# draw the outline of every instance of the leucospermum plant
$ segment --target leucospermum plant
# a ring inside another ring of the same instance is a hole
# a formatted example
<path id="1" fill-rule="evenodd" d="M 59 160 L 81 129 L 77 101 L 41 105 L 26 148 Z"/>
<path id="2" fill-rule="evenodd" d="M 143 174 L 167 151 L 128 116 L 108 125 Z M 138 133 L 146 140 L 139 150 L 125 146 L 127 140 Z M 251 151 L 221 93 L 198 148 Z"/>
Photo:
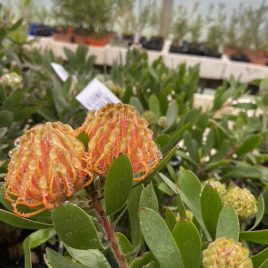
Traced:
<path id="1" fill-rule="evenodd" d="M 16 141 L 16 148 L 12 151 L 5 182 L 2 184 L 0 200 L 7 210 L 0 209 L 0 220 L 13 226 L 28 229 L 36 229 L 23 242 L 25 267 L 32 267 L 31 250 L 45 243 L 47 247 L 44 257 L 44 265 L 55 268 L 68 267 L 78 268 L 89 267 L 93 268 L 104 267 L 137 268 L 141 267 L 188 268 L 234 268 L 266 267 L 268 256 L 267 248 L 253 256 L 254 245 L 250 243 L 268 244 L 268 230 L 253 231 L 260 223 L 265 209 L 262 194 L 255 198 L 256 193 L 237 186 L 226 187 L 226 185 L 212 179 L 203 185 L 195 174 L 188 170 L 180 169 L 175 179 L 169 177 L 165 167 L 176 151 L 176 146 L 168 152 L 162 153 L 161 144 L 154 143 L 152 131 L 148 129 L 148 122 L 140 117 L 133 107 L 123 104 L 108 104 L 99 110 L 89 113 L 81 127 L 75 130 L 69 126 L 59 122 L 38 125 L 28 131 Z M 165 202 L 165 206 L 160 206 L 159 201 Z"/>

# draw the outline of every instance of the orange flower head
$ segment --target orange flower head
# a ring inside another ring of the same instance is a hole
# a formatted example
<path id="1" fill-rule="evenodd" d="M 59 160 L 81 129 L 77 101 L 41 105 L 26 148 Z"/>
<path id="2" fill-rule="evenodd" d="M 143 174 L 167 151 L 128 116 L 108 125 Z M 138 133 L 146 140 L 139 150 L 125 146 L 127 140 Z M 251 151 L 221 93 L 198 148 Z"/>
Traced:
<path id="1" fill-rule="evenodd" d="M 13 207 L 14 214 L 24 217 L 29 217 L 47 209 L 51 209 L 56 205 L 74 194 L 78 190 L 89 184 L 92 181 L 85 182 L 86 176 L 85 151 L 82 143 L 75 138 L 73 129 L 69 126 L 59 122 L 53 123 L 48 122 L 42 125 L 39 125 L 27 131 L 15 144 L 17 146 L 12 152 L 5 183 L 3 188 L 6 199 L 10 201 Z M 22 206 L 33 210 L 28 213 L 20 212 L 18 206 Z"/>
<path id="2" fill-rule="evenodd" d="M 121 103 L 119 104 L 108 104 L 97 111 L 89 113 L 84 123 L 77 131 L 77 133 L 83 132 L 87 134 L 89 139 L 87 161 L 87 169 L 89 173 L 104 176 L 107 174 L 108 169 L 111 164 L 112 160 L 122 154 L 126 155 L 129 159 L 131 163 L 134 176 L 134 181 L 139 181 L 145 178 L 157 165 L 161 158 L 161 154 L 157 146 L 154 142 L 152 136 L 152 131 L 148 129 L 148 122 L 140 117 L 133 107 Z"/>

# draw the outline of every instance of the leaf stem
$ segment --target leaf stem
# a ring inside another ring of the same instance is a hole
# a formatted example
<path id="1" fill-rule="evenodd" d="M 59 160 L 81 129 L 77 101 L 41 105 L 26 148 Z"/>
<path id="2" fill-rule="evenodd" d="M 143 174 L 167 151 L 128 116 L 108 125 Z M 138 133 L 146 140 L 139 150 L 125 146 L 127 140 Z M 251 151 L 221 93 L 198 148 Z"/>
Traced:
<path id="1" fill-rule="evenodd" d="M 119 267 L 120 268 L 127 268 L 127 265 L 125 259 L 122 254 L 120 250 L 119 246 L 117 242 L 113 226 L 112 225 L 108 218 L 105 214 L 102 203 L 102 200 L 99 195 L 97 191 L 93 194 L 92 201 L 92 205 L 95 210 L 100 224 L 109 242 L 111 249 L 112 252 L 117 263 Z"/>

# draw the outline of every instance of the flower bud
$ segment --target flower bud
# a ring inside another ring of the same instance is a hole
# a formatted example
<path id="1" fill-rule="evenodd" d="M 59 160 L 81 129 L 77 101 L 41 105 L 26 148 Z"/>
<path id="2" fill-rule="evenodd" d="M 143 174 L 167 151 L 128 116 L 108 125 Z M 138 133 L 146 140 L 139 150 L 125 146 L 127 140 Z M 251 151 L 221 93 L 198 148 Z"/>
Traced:
<path id="1" fill-rule="evenodd" d="M 103 107 L 95 113 L 90 113 L 82 126 L 77 131 L 77 133 L 85 132 L 88 136 L 89 140 L 88 146 L 87 167 L 89 173 L 105 176 L 111 164 L 112 160 L 122 154 L 127 156 L 131 163 L 134 176 L 134 181 L 139 181 L 145 178 L 157 165 L 161 158 L 161 154 L 158 148 L 152 138 L 152 131 L 148 129 L 148 123 L 140 117 L 133 107 L 121 103 L 119 104 L 109 104 Z"/>
<path id="2" fill-rule="evenodd" d="M 252 268 L 253 266 L 252 262 L 250 258 L 248 249 L 244 248 L 240 242 L 236 242 L 230 239 L 225 238 L 221 237 L 212 242 L 208 246 L 208 248 L 203 251 L 202 256 L 202 263 L 204 268 L 231 268 L 235 267 L 244 268 Z"/>
<path id="3" fill-rule="evenodd" d="M 193 215 L 192 211 L 188 210 L 185 211 L 186 216 L 186 220 L 191 221 L 193 220 Z M 176 220 L 178 223 L 181 219 L 181 217 L 179 213 L 178 214 L 176 218 Z"/>
<path id="4" fill-rule="evenodd" d="M 16 148 L 12 150 L 11 158 L 4 186 L 4 192 L 6 199 L 10 201 L 13 207 L 14 214 L 24 217 L 29 217 L 47 209 L 52 209 L 53 207 L 72 195 L 78 190 L 89 184 L 92 181 L 85 182 L 86 175 L 85 168 L 85 154 L 83 144 L 75 138 L 73 129 L 69 126 L 59 122 L 53 123 L 48 122 L 42 125 L 41 124 L 25 132 L 25 134 L 15 141 Z M 20 212 L 18 206 L 27 207 L 34 211 L 27 213 Z"/>
<path id="5" fill-rule="evenodd" d="M 118 85 L 113 85 L 110 87 L 109 88 L 113 94 L 115 94 L 118 98 L 122 99 L 124 95 L 124 91 L 123 88 Z"/>
<path id="6" fill-rule="evenodd" d="M 23 80 L 22 76 L 14 72 L 12 72 L 10 73 L 4 74 L 0 79 L 0 83 L 4 86 L 10 88 L 22 88 L 23 84 Z"/>
<path id="7" fill-rule="evenodd" d="M 241 219 L 246 219 L 252 217 L 256 214 L 257 210 L 257 206 L 256 204 L 257 202 L 254 196 L 248 189 L 235 186 L 235 187 L 229 189 L 223 197 L 223 200 L 225 204 L 230 204 L 236 211 L 238 215 Z"/>
<path id="8" fill-rule="evenodd" d="M 164 129 L 168 127 L 168 121 L 166 116 L 161 116 L 158 120 L 157 122 L 158 126 Z"/>
<path id="9" fill-rule="evenodd" d="M 220 196 L 222 196 L 226 193 L 227 189 L 226 191 L 226 185 L 223 183 L 219 183 L 221 182 L 214 180 L 216 179 L 211 179 L 206 182 L 209 183 L 210 186 L 218 192 Z"/>
<path id="10" fill-rule="evenodd" d="M 143 115 L 142 115 L 145 120 L 147 120 L 150 125 L 153 124 L 157 123 L 157 116 L 151 111 L 148 110 L 144 112 Z"/>

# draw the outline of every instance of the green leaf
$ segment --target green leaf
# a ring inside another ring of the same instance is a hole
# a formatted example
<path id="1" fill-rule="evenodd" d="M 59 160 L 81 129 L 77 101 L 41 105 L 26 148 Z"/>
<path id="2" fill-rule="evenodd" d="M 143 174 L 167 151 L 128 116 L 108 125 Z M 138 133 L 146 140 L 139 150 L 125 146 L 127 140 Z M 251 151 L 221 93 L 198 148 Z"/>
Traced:
<path id="1" fill-rule="evenodd" d="M 32 268 L 31 254 L 30 245 L 29 238 L 26 238 L 23 242 L 24 259 L 24 267 L 27 268 Z"/>
<path id="2" fill-rule="evenodd" d="M 33 249 L 41 245 L 47 241 L 53 236 L 56 234 L 55 230 L 53 229 L 41 229 L 39 230 L 34 232 L 30 234 L 27 238 L 29 241 L 30 250 L 31 249 Z"/>
<path id="3" fill-rule="evenodd" d="M 221 211 L 219 217 L 216 232 L 216 238 L 224 237 L 229 239 L 233 239 L 234 241 L 238 241 L 239 239 L 239 232 L 240 228 L 238 216 L 232 206 L 224 206 Z"/>
<path id="4" fill-rule="evenodd" d="M 254 135 L 245 140 L 242 144 L 237 150 L 236 152 L 238 156 L 240 156 L 250 152 L 254 150 L 260 143 L 262 139 L 260 135 Z"/>
<path id="5" fill-rule="evenodd" d="M 169 104 L 166 116 L 167 118 L 168 123 L 168 127 L 167 128 L 171 127 L 176 121 L 178 114 L 179 110 L 177 102 L 174 100 Z"/>
<path id="6" fill-rule="evenodd" d="M 135 97 L 131 97 L 129 101 L 129 104 L 135 107 L 139 114 L 142 115 L 144 112 L 143 106 L 142 105 L 139 99 L 140 98 Z"/>
<path id="7" fill-rule="evenodd" d="M 53 224 L 58 235 L 61 240 L 66 244 L 71 247 L 79 249 L 97 249 L 101 248 L 101 246 L 98 238 L 96 229 L 92 220 L 90 216 L 83 210 L 77 206 L 72 204 L 65 204 L 55 208 L 52 212 L 52 216 Z"/>
<path id="8" fill-rule="evenodd" d="M 177 221 L 176 222 L 176 217 L 172 211 L 170 209 L 166 208 L 165 211 L 165 221 L 170 231 L 172 231 Z"/>
<path id="9" fill-rule="evenodd" d="M 207 231 L 202 218 L 201 211 L 200 197 L 201 193 L 202 186 L 195 174 L 188 170 L 182 172 L 179 176 L 179 180 L 178 184 L 181 191 L 181 198 L 193 213 L 196 219 L 202 228 L 208 238 L 210 238 L 210 236 L 208 232 Z"/>
<path id="10" fill-rule="evenodd" d="M 0 127 L 10 127 L 12 125 L 13 121 L 13 113 L 10 113 L 12 112 L 6 110 L 2 110 L 1 112 L 0 110 Z"/>
<path id="11" fill-rule="evenodd" d="M 180 267 L 182 268 L 184 267 L 179 250 L 173 237 L 168 227 L 158 213 L 151 209 L 147 208 L 141 208 L 140 211 L 140 218 L 141 230 L 146 243 L 159 263 L 162 268 Z"/>
<path id="12" fill-rule="evenodd" d="M 85 149 L 87 152 L 88 146 L 89 139 L 87 134 L 83 132 L 79 134 L 76 138 L 82 143 L 83 143 Z"/>
<path id="13" fill-rule="evenodd" d="M 147 185 L 145 189 L 144 187 L 141 194 L 140 203 L 140 207 L 144 207 L 154 209 L 152 210 L 158 211 L 159 209 L 159 207 L 157 197 L 152 183 L 151 183 Z"/>
<path id="14" fill-rule="evenodd" d="M 253 263 L 253 267 L 256 268 L 260 267 L 261 264 L 265 262 L 268 258 L 268 248 L 265 248 L 264 250 L 255 255 L 251 257 Z"/>
<path id="15" fill-rule="evenodd" d="M 48 267 L 55 268 L 89 268 L 86 266 L 81 264 L 75 263 L 69 258 L 67 257 L 65 257 L 51 249 L 47 248 L 46 250 L 46 254 L 45 259 L 48 266 Z"/>
<path id="16" fill-rule="evenodd" d="M 155 259 L 151 252 L 146 252 L 145 254 L 141 256 L 134 259 L 130 266 L 130 268 L 144 268 L 144 266 L 148 264 L 153 260 L 155 260 Z"/>
<path id="17" fill-rule="evenodd" d="M 111 165 L 109 169 L 105 180 L 104 193 L 104 202 L 106 215 L 110 215 L 120 210 L 125 203 L 129 195 L 131 189 L 133 176 L 132 173 L 132 169 L 131 164 L 126 156 L 120 155 L 119 157 L 113 160 Z"/>
<path id="18" fill-rule="evenodd" d="M 126 255 L 132 252 L 133 250 L 133 248 L 130 242 L 125 235 L 119 232 L 117 232 L 115 233 L 120 249 L 120 251 L 125 255 Z"/>
<path id="19" fill-rule="evenodd" d="M 222 206 L 222 201 L 220 196 L 216 190 L 208 183 L 207 183 L 204 188 L 201 194 L 201 207 L 202 217 L 206 227 L 212 238 L 214 238 L 215 237 L 218 219 L 223 205 Z"/>
<path id="20" fill-rule="evenodd" d="M 176 152 L 177 148 L 175 147 L 171 149 L 165 156 L 161 161 L 154 171 L 150 174 L 153 175 L 151 174 L 156 174 L 157 172 L 162 170 L 162 169 L 166 167 L 167 164 L 174 155 Z"/>
<path id="21" fill-rule="evenodd" d="M 190 125 L 191 124 L 187 123 L 181 127 L 177 130 L 171 133 L 173 134 L 170 136 L 168 144 L 166 145 L 162 148 L 162 152 L 165 153 L 178 144 L 178 143 L 182 137 L 185 131 L 190 128 Z"/>
<path id="22" fill-rule="evenodd" d="M 204 156 L 207 156 L 209 154 L 215 143 L 215 133 L 214 128 L 211 128 L 207 136 L 207 139 L 203 148 L 204 154 Z"/>
<path id="23" fill-rule="evenodd" d="M 267 259 L 264 263 L 263 262 L 259 268 L 268 268 L 268 260 Z"/>
<path id="24" fill-rule="evenodd" d="M 257 212 L 254 224 L 250 229 L 251 230 L 255 229 L 261 221 L 265 212 L 265 204 L 264 199 L 262 194 L 260 194 L 257 201 L 258 202 L 257 205 Z"/>
<path id="25" fill-rule="evenodd" d="M 12 112 L 16 111 L 19 108 L 21 103 L 22 103 L 23 98 L 23 94 L 21 90 L 15 90 L 6 98 L 3 104 L 3 109 L 5 109 Z"/>
<path id="26" fill-rule="evenodd" d="M 158 146 L 161 150 L 169 143 L 170 137 L 170 136 L 166 134 L 161 134 L 163 135 L 159 135 L 156 140 L 157 141 L 155 141 Z"/>
<path id="27" fill-rule="evenodd" d="M 268 245 L 268 229 L 264 229 L 266 230 L 255 231 L 251 231 L 243 232 L 240 233 L 240 239 L 242 239 L 259 244 L 266 245 Z"/>
<path id="28" fill-rule="evenodd" d="M 111 267 L 108 262 L 104 255 L 98 250 L 96 249 L 91 249 L 85 250 L 75 249 L 65 245 L 65 247 L 71 256 L 73 258 L 80 263 L 84 265 L 88 268 L 109 268 Z"/>
<path id="29" fill-rule="evenodd" d="M 149 99 L 149 108 L 155 115 L 159 117 L 160 116 L 161 116 L 160 106 L 159 101 L 156 95 L 151 95 Z"/>
<path id="30" fill-rule="evenodd" d="M 54 85 L 51 89 L 53 97 L 54 104 L 56 109 L 59 115 L 60 114 L 66 109 L 69 109 L 69 105 L 67 100 L 66 99 L 64 95 L 63 89 L 60 84 L 56 79 L 53 79 Z"/>
<path id="31" fill-rule="evenodd" d="M 195 268 L 200 267 L 201 253 L 201 239 L 198 231 L 194 224 L 192 222 L 184 220 L 180 220 L 175 226 L 172 232 L 172 234 L 176 242 L 180 252 L 185 268 Z"/>
<path id="32" fill-rule="evenodd" d="M 157 262 L 153 261 L 151 261 L 151 262 L 145 265 L 144 268 L 159 268 L 159 264 Z"/>
<path id="33" fill-rule="evenodd" d="M 31 107 L 29 107 L 21 108 L 14 113 L 14 118 L 15 122 L 18 122 L 23 121 L 29 118 L 31 115 L 39 110 L 39 107 L 33 106 Z"/>
<path id="34" fill-rule="evenodd" d="M 172 191 L 174 194 L 178 195 L 180 191 L 180 190 L 175 183 L 166 176 L 164 174 L 160 173 L 158 175 L 164 182 Z"/>
<path id="35" fill-rule="evenodd" d="M 186 131 L 183 136 L 184 144 L 187 150 L 186 150 L 189 154 L 192 159 L 196 162 L 198 162 L 198 148 L 199 146 L 195 139 L 194 139 L 189 131 Z"/>
<path id="36" fill-rule="evenodd" d="M 20 228 L 29 229 L 49 229 L 53 227 L 51 224 L 48 224 L 39 222 L 24 218 L 18 216 L 8 211 L 1 209 L 0 210 L 0 221 L 4 222 L 12 226 Z"/>
<path id="37" fill-rule="evenodd" d="M 2 127 L 1 129 L 0 127 L 0 138 L 4 137 L 8 129 L 6 127 Z"/>
<path id="38" fill-rule="evenodd" d="M 131 235 L 131 239 L 133 247 L 136 248 L 139 244 L 140 246 L 141 239 L 141 235 L 139 219 L 138 212 L 140 200 L 141 193 L 142 189 L 142 185 L 141 184 L 134 188 L 133 188 L 130 194 L 129 200 L 128 203 L 128 210 L 130 225 Z"/>

